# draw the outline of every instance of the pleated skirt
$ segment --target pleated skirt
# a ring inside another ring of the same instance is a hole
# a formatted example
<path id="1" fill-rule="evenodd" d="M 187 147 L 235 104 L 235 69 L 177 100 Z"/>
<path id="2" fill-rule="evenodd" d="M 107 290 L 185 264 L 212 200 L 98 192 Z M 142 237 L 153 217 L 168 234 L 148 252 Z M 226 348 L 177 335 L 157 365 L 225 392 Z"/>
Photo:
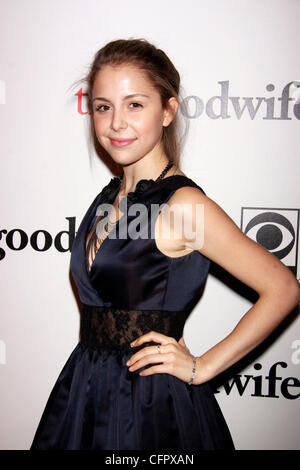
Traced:
<path id="1" fill-rule="evenodd" d="M 131 373 L 125 363 L 134 352 L 91 347 L 79 341 L 65 364 L 50 394 L 33 439 L 30 450 L 185 450 L 234 450 L 234 444 L 228 427 L 209 382 L 199 385 L 190 385 L 169 374 L 155 374 L 141 377 L 139 373 L 143 368 Z"/>

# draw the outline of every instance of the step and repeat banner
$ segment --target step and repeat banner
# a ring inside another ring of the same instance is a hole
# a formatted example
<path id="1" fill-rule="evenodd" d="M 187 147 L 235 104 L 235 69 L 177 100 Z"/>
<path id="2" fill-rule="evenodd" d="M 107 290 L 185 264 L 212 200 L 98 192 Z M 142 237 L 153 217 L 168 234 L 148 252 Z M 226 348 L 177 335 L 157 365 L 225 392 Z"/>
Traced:
<path id="1" fill-rule="evenodd" d="M 174 0 L 170 2 L 134 0 L 126 3 L 116 0 L 113 5 L 100 0 L 0 0 L 0 87 L 1 209 L 0 230 L 1 304 L 0 331 L 0 449 L 28 449 L 51 390 L 63 366 L 79 339 L 79 319 L 78 298 L 69 272 L 70 253 L 75 235 L 81 220 L 91 202 L 113 176 L 106 164 L 97 157 L 90 140 L 85 84 L 72 85 L 85 75 L 96 51 L 109 41 L 116 39 L 145 38 L 167 53 L 181 74 L 183 105 L 179 111 L 190 127 L 181 161 L 181 169 L 205 190 L 206 194 L 221 206 L 245 233 L 276 255 L 299 278 L 299 221 L 300 199 L 299 181 L 300 65 L 298 46 L 300 5 L 299 0 Z M 237 449 L 300 449 L 300 320 L 296 309 L 261 346 L 213 382 L 215 394 L 230 428 Z M 188 319 L 184 332 L 186 343 L 194 354 L 200 355 L 229 334 L 256 299 L 254 293 L 216 266 L 212 267 L 203 295 Z"/>

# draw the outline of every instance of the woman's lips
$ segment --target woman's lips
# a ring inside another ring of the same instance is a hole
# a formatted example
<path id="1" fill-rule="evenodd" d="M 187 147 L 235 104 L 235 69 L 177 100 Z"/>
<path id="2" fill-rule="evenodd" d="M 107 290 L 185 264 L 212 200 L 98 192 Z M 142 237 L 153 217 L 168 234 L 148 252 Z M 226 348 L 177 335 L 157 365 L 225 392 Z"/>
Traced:
<path id="1" fill-rule="evenodd" d="M 113 146 L 119 147 L 123 147 L 129 145 L 137 139 L 123 140 L 118 140 L 110 139 L 111 142 Z"/>

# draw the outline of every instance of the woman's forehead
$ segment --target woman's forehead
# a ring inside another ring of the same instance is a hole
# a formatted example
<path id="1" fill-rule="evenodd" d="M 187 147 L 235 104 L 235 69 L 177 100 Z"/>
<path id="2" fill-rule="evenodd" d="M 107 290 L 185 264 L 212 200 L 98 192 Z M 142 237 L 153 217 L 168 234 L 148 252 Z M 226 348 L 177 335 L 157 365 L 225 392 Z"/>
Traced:
<path id="1" fill-rule="evenodd" d="M 133 86 L 139 88 L 141 92 L 147 90 L 152 92 L 155 90 L 150 80 L 147 76 L 145 72 L 136 66 L 130 64 L 114 65 L 107 64 L 100 69 L 95 78 L 93 89 L 97 89 L 110 88 L 127 89 Z"/>

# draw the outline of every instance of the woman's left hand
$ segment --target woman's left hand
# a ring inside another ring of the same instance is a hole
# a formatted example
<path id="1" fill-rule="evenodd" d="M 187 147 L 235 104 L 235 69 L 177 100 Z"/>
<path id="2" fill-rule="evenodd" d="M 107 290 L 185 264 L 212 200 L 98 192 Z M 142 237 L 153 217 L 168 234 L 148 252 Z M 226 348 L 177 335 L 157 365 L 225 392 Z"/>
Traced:
<path id="1" fill-rule="evenodd" d="M 139 346 L 146 342 L 152 341 L 160 344 L 160 352 L 158 352 L 157 345 L 153 345 L 142 348 L 139 351 L 132 355 L 126 365 L 130 366 L 128 371 L 134 371 L 150 364 L 161 363 L 140 371 L 139 375 L 146 376 L 158 373 L 167 373 L 176 377 L 185 382 L 189 382 L 191 378 L 193 365 L 193 357 L 185 344 L 183 337 L 177 342 L 173 337 L 170 337 L 155 331 L 152 331 L 137 338 L 131 345 L 135 347 Z M 195 384 L 196 375 L 192 383 Z"/>

